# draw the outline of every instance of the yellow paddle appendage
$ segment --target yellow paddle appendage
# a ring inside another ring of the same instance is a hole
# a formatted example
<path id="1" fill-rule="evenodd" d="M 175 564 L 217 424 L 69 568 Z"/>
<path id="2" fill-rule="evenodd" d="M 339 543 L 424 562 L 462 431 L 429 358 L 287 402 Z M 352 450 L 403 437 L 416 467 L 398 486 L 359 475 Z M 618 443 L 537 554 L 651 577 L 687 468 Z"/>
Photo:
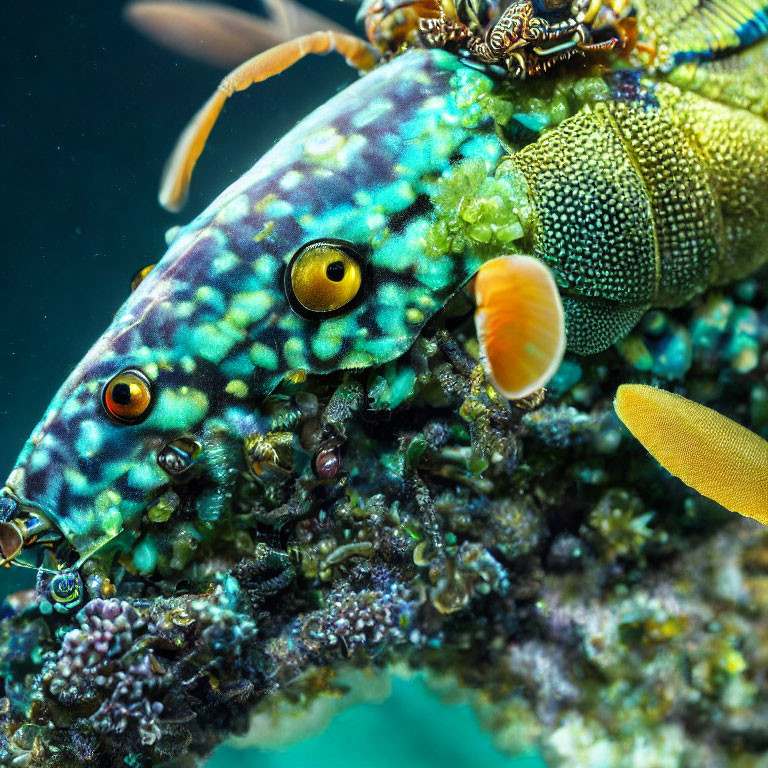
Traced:
<path id="1" fill-rule="evenodd" d="M 719 413 L 678 395 L 644 385 L 622 385 L 617 392 L 614 405 L 618 415 L 631 432 L 663 467 L 694 489 L 732 511 L 768 524 L 768 443 L 757 435 Z"/>

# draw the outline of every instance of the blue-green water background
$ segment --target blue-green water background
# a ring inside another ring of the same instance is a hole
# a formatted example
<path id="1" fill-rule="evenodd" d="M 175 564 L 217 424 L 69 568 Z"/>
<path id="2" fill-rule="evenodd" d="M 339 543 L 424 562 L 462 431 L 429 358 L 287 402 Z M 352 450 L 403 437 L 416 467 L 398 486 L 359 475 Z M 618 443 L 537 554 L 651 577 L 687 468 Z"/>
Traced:
<path id="1" fill-rule="evenodd" d="M 280 77 L 233 99 L 215 130 L 199 164 L 186 213 L 175 217 L 157 207 L 156 192 L 160 170 L 178 132 L 216 85 L 221 73 L 159 48 L 139 37 L 120 20 L 121 3 L 114 0 L 61 0 L 45 3 L 4 0 L 0 30 L 0 177 L 2 181 L 0 276 L 0 474 L 5 476 L 23 442 L 43 412 L 55 390 L 107 324 L 127 293 L 130 276 L 140 267 L 158 260 L 164 249 L 163 232 L 194 215 L 305 114 L 356 77 L 338 57 L 308 59 Z M 418 681 L 396 681 L 390 698 L 381 704 L 362 704 L 339 715 L 324 733 L 277 753 L 222 747 L 210 762 L 210 768 L 236 765 L 269 768 L 364 768 L 425 766 L 539 768 L 544 764 L 534 757 L 511 760 L 496 752 L 467 705 L 444 705 Z M 305 3 L 350 26 L 354 24 L 354 6 L 326 0 Z M 30 574 L 15 569 L 0 572 L 0 594 L 18 589 L 29 581 Z M 252 11 L 256 3 L 231 3 Z"/>

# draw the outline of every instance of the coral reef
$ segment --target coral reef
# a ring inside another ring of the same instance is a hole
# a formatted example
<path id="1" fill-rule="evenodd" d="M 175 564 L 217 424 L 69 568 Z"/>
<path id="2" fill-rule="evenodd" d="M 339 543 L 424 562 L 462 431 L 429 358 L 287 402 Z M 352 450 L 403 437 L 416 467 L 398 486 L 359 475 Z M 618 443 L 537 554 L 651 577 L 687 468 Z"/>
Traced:
<path id="1" fill-rule="evenodd" d="M 301 709 L 322 698 L 343 696 L 347 672 L 400 665 L 427 671 L 436 686 L 471 700 L 500 748 L 514 752 L 537 744 L 553 766 L 762 766 L 768 600 L 767 529 L 725 512 L 662 471 L 620 426 L 610 407 L 616 385 L 627 380 L 665 383 L 758 430 L 762 427 L 768 360 L 766 295 L 757 279 L 704 297 L 679 310 L 651 313 L 626 341 L 593 358 L 567 358 L 548 394 L 510 405 L 498 397 L 481 373 L 467 300 L 458 296 L 402 359 L 370 371 L 286 381 L 253 418 L 252 431 L 235 457 L 241 467 L 229 484 L 231 501 L 190 502 L 210 492 L 191 483 L 178 487 L 172 504 L 147 511 L 139 544 L 151 537 L 154 557 L 119 556 L 106 575 L 88 563 L 54 591 L 43 570 L 36 592 L 11 597 L 0 625 L 0 670 L 6 685 L 0 709 L 0 764 L 19 766 L 147 766 L 182 757 L 190 764 L 206 755 L 227 733 L 245 734 L 251 713 L 271 710 L 279 700 Z"/>

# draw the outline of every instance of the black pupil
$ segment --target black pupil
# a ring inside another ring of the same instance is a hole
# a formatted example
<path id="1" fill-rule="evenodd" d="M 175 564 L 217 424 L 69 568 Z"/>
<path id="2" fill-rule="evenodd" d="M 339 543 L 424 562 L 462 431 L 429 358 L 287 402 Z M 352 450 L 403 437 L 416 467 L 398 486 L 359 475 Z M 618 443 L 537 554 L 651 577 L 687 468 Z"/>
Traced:
<path id="1" fill-rule="evenodd" d="M 326 271 L 326 275 L 328 279 L 334 282 L 340 282 L 343 280 L 345 273 L 344 265 L 342 261 L 334 261 L 327 266 Z"/>
<path id="2" fill-rule="evenodd" d="M 131 388 L 129 384 L 124 382 L 119 382 L 114 385 L 112 392 L 112 398 L 115 403 L 119 405 L 129 405 L 131 401 Z"/>

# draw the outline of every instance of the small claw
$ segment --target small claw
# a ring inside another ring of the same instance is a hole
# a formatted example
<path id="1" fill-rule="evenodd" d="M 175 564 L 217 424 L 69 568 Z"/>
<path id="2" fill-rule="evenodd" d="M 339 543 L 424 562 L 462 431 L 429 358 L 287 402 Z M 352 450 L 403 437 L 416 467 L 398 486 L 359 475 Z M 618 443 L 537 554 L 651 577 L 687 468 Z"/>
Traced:
<path id="1" fill-rule="evenodd" d="M 620 42 L 616 37 L 599 43 L 581 43 L 577 44 L 577 49 L 584 51 L 590 51 L 594 52 L 599 51 L 609 51 L 615 49 Z"/>
<path id="2" fill-rule="evenodd" d="M 507 58 L 506 63 L 506 67 L 510 73 L 522 79 L 526 77 L 527 73 L 527 65 L 524 56 L 519 52 L 513 52 L 512 55 Z"/>
<path id="3" fill-rule="evenodd" d="M 33 542 L 38 536 L 51 528 L 51 524 L 37 517 L 18 518 L 5 522 L 0 522 L 0 566 L 13 564 L 25 547 Z"/>

